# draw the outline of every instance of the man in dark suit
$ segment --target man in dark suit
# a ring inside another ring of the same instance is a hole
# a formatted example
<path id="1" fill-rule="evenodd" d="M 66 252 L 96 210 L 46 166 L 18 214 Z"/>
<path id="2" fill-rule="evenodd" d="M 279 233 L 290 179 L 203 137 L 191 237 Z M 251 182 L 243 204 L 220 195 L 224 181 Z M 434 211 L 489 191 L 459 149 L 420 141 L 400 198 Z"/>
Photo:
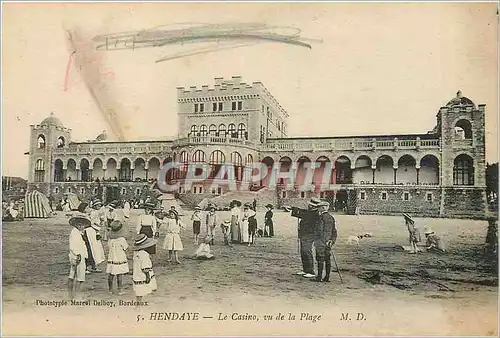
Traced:
<path id="1" fill-rule="evenodd" d="M 318 204 L 318 211 L 319 217 L 316 224 L 315 231 L 314 243 L 316 251 L 316 259 L 318 266 L 318 273 L 313 281 L 318 282 L 329 282 L 329 280 L 331 269 L 331 247 L 335 244 L 337 237 L 337 232 L 335 224 L 335 219 L 328 213 L 329 203 L 323 201 Z M 323 279 L 323 270 L 325 270 L 325 276 Z"/>
<path id="2" fill-rule="evenodd" d="M 314 260 L 312 250 L 315 234 L 315 228 L 317 221 L 318 216 L 317 209 L 318 204 L 322 201 L 316 198 L 312 198 L 308 204 L 308 209 L 310 212 L 304 217 L 300 219 L 298 231 L 298 236 L 300 243 L 300 249 L 303 271 L 296 274 L 301 275 L 307 278 L 311 278 L 315 277 L 314 268 Z"/>

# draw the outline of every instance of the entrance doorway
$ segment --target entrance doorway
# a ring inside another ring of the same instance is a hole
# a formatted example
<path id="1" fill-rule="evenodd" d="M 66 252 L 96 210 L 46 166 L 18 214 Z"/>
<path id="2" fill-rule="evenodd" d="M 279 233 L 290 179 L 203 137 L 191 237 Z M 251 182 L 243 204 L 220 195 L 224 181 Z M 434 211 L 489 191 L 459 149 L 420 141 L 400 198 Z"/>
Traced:
<path id="1" fill-rule="evenodd" d="M 358 197 L 357 190 L 348 190 L 348 197 L 346 209 L 346 213 L 350 215 L 355 215 L 357 212 L 358 202 L 357 195 Z"/>
<path id="2" fill-rule="evenodd" d="M 106 187 L 106 199 L 105 204 L 107 204 L 115 200 L 119 200 L 120 194 L 119 188 L 117 186 L 113 186 L 109 187 L 110 186 Z"/>
<path id="3" fill-rule="evenodd" d="M 335 211 L 338 212 L 346 212 L 347 208 L 348 197 L 348 193 L 347 190 L 339 190 L 336 195 L 335 202 Z"/>

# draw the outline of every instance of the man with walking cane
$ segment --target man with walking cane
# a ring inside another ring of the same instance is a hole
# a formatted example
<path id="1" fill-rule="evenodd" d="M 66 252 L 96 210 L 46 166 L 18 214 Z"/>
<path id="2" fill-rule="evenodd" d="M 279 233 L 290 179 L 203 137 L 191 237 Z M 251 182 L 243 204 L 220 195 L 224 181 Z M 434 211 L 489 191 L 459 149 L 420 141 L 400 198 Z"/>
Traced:
<path id="1" fill-rule="evenodd" d="M 292 210 L 292 216 L 296 217 L 300 220 L 298 226 L 298 251 L 300 252 L 303 270 L 297 274 L 307 278 L 311 278 L 315 277 L 314 268 L 314 261 L 312 252 L 312 248 L 314 240 L 315 226 L 318 218 L 317 207 L 321 201 L 317 198 L 313 198 L 309 201 L 307 210 L 300 209 L 296 209 L 297 211 Z M 294 214 L 297 212 L 298 210 L 298 214 Z"/>
<path id="2" fill-rule="evenodd" d="M 335 225 L 335 220 L 328 212 L 329 206 L 328 202 L 321 201 L 318 206 L 318 210 L 319 218 L 316 227 L 314 243 L 316 250 L 316 259 L 318 266 L 318 273 L 316 277 L 313 281 L 318 282 L 329 282 L 331 267 L 331 262 L 332 248 L 336 241 L 337 237 L 337 231 Z M 325 276 L 323 279 L 323 270 L 325 270 Z M 341 278 L 340 273 L 337 265 L 337 269 Z"/>

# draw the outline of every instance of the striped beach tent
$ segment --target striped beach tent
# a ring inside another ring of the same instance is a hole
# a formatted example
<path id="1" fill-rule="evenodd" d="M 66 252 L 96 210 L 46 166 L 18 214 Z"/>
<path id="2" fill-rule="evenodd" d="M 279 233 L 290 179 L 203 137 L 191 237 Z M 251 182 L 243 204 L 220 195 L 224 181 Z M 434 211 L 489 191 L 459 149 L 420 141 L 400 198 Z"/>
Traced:
<path id="1" fill-rule="evenodd" d="M 47 197 L 38 191 L 34 191 L 27 194 L 25 200 L 25 204 L 24 208 L 25 218 L 46 218 L 50 217 L 51 209 Z"/>

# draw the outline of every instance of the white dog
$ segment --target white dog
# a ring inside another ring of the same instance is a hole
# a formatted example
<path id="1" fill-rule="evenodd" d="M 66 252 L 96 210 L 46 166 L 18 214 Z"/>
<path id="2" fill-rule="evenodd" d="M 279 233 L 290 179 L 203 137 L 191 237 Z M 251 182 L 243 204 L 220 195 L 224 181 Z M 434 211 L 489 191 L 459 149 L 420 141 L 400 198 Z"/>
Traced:
<path id="1" fill-rule="evenodd" d="M 346 242 L 346 244 L 351 245 L 355 245 L 359 246 L 360 240 L 363 238 L 367 238 L 372 237 L 374 236 L 370 233 L 366 233 L 364 234 L 355 236 L 353 235 L 349 236 Z"/>

